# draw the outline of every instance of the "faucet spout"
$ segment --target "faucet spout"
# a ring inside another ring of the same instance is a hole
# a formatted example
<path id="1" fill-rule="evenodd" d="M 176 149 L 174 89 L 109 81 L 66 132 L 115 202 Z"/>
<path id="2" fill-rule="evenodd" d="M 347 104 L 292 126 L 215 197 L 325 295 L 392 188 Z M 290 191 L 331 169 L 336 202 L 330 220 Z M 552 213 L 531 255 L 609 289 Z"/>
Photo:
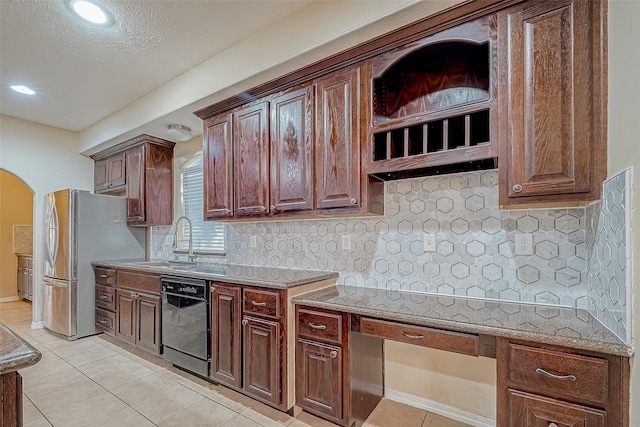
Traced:
<path id="1" fill-rule="evenodd" d="M 185 220 L 187 222 L 189 230 L 188 243 L 188 261 L 193 261 L 194 257 L 193 250 L 192 224 L 190 220 L 187 216 L 180 216 L 176 221 L 175 226 L 176 228 L 174 234 L 174 243 L 177 247 L 177 240 L 178 226 L 181 220 Z"/>

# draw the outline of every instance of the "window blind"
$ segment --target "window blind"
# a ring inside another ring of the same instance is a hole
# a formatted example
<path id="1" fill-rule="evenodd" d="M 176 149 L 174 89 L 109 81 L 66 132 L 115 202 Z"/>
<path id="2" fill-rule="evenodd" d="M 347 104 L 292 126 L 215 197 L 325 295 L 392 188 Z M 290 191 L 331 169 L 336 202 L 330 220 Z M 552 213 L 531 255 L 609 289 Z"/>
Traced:
<path id="1" fill-rule="evenodd" d="M 191 219 L 193 234 L 193 251 L 199 253 L 224 255 L 225 251 L 225 227 L 223 223 L 212 222 L 203 220 L 204 211 L 203 206 L 204 195 L 203 192 L 203 176 L 202 159 L 197 164 L 181 169 L 181 177 L 182 203 L 184 215 Z M 180 251 L 187 251 L 188 247 L 189 229 L 186 221 L 181 221 L 182 229 L 180 231 L 184 237 L 177 242 L 177 249 Z"/>

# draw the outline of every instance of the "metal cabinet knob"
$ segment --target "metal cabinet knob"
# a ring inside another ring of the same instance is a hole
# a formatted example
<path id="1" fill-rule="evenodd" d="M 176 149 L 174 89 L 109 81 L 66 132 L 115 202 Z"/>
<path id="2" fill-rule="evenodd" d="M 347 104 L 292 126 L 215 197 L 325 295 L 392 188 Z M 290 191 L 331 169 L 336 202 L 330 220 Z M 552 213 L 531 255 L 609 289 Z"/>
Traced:
<path id="1" fill-rule="evenodd" d="M 351 198 L 350 200 L 350 204 L 355 205 L 357 202 L 358 201 L 354 198 Z"/>
<path id="2" fill-rule="evenodd" d="M 270 209 L 272 212 L 276 210 L 276 208 L 273 204 L 272 206 L 271 204 Z"/>
<path id="3" fill-rule="evenodd" d="M 335 351 L 331 351 L 329 354 L 331 358 L 336 358 L 337 356 L 337 351 L 333 350 Z"/>
<path id="4" fill-rule="evenodd" d="M 517 193 L 522 191 L 522 186 L 519 184 L 517 184 L 513 186 L 513 191 Z"/>
<path id="5" fill-rule="evenodd" d="M 246 326 L 248 324 L 248 320 L 247 319 L 243 319 L 241 323 L 242 323 L 243 326 Z"/>
<path id="6" fill-rule="evenodd" d="M 267 209 L 263 206 L 260 207 L 260 212 L 265 212 L 266 210 Z"/>
<path id="7" fill-rule="evenodd" d="M 216 289 L 215 287 L 211 287 L 211 291 L 209 292 L 214 293 Z"/>

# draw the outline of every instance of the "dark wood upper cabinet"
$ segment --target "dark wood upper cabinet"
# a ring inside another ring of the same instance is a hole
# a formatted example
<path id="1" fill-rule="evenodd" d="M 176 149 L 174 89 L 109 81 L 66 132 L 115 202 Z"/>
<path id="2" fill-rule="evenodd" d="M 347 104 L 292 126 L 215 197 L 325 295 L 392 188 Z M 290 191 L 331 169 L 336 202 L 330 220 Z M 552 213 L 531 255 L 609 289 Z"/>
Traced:
<path id="1" fill-rule="evenodd" d="M 364 160 L 365 170 L 383 180 L 478 168 L 494 167 L 498 152 L 496 140 L 497 104 L 497 21 L 495 15 L 489 15 L 416 41 L 372 58 L 372 129 Z"/>
<path id="2" fill-rule="evenodd" d="M 96 186 L 94 191 L 116 195 L 125 195 L 127 199 L 127 224 L 134 226 L 170 225 L 173 217 L 173 148 L 176 143 L 147 135 L 141 135 L 91 156 L 95 160 L 94 173 Z M 106 175 L 113 182 L 123 184 L 98 190 L 104 186 L 103 179 Z M 117 180 L 113 181 L 114 177 L 121 175 Z"/>
<path id="3" fill-rule="evenodd" d="M 241 287 L 226 286 L 216 282 L 212 282 L 211 287 L 211 362 L 210 377 L 215 380 L 239 389 L 241 385 L 242 373 L 241 367 L 242 361 L 242 328 L 241 324 L 242 306 Z"/>
<path id="4" fill-rule="evenodd" d="M 210 219 L 225 218 L 233 216 L 233 189 L 232 114 L 226 114 L 206 120 L 204 124 L 203 178 L 204 202 L 204 219 Z"/>
<path id="5" fill-rule="evenodd" d="M 126 183 L 125 168 L 125 153 L 119 153 L 105 159 L 95 162 L 94 171 L 94 189 L 96 193 L 101 193 L 109 191 L 118 191 L 123 190 Z"/>
<path id="6" fill-rule="evenodd" d="M 500 172 L 500 204 L 507 205 L 524 203 L 586 201 L 599 198 L 601 184 L 606 172 L 606 147 L 604 131 L 604 112 L 606 101 L 603 48 L 607 45 L 602 33 L 605 17 L 602 1 L 556 0 L 550 1 L 531 1 L 499 13 L 500 54 L 500 109 L 502 118 L 500 122 L 501 163 Z"/>
<path id="7" fill-rule="evenodd" d="M 237 110 L 233 114 L 233 141 L 234 163 L 234 213 L 239 216 L 258 215 L 264 215 L 268 213 L 269 203 L 269 138 L 268 105 L 266 101 Z"/>
<path id="8" fill-rule="evenodd" d="M 271 121 L 270 156 L 270 172 L 271 176 L 270 197 L 270 210 L 272 214 L 285 211 L 306 211 L 314 209 L 313 146 L 314 141 L 312 131 L 313 97 L 312 86 L 304 88 L 275 97 L 270 102 Z"/>
<path id="9" fill-rule="evenodd" d="M 358 207 L 362 203 L 360 188 L 361 167 L 360 160 L 361 121 L 360 86 L 361 78 L 360 67 L 352 67 L 333 74 L 316 82 L 317 99 L 316 104 L 316 185 L 317 201 L 316 205 L 318 209 Z"/>

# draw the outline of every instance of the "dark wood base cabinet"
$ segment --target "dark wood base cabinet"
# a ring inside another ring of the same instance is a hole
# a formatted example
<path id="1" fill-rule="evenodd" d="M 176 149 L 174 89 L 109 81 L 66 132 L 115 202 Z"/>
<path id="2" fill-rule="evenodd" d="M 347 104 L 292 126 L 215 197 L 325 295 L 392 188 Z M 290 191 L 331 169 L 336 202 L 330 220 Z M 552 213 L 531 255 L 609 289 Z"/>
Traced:
<path id="1" fill-rule="evenodd" d="M 281 358 L 280 337 L 280 328 L 278 323 L 271 321 L 245 316 L 243 320 L 244 332 L 243 377 L 243 388 L 245 392 L 261 400 L 277 405 L 281 404 L 281 383 L 280 362 Z"/>
<path id="2" fill-rule="evenodd" d="M 7 427 L 19 427 L 23 425 L 23 421 L 22 416 L 23 412 L 22 399 L 22 378 L 17 371 L 13 371 L 0 375 L 0 426 Z"/>
<path id="3" fill-rule="evenodd" d="M 383 339 L 369 336 L 351 331 L 350 315 L 332 311 L 298 306 L 296 310 L 296 405 L 306 411 L 342 426 L 361 426 L 384 395 L 383 381 Z"/>
<path id="4" fill-rule="evenodd" d="M 589 352 L 554 346 L 497 338 L 497 425 L 507 427 L 620 427 L 629 425 L 629 358 Z"/>
<path id="5" fill-rule="evenodd" d="M 241 318 L 242 314 L 241 287 L 228 286 L 215 282 L 211 282 L 211 355 L 210 378 L 237 389 L 241 388 L 242 370 L 241 358 L 242 342 L 242 331 Z"/>
<path id="6" fill-rule="evenodd" d="M 161 297 L 155 295 L 139 293 L 125 289 L 118 289 L 116 294 L 117 296 L 117 308 L 116 337 L 122 340 L 155 354 L 160 354 L 161 302 Z"/>

